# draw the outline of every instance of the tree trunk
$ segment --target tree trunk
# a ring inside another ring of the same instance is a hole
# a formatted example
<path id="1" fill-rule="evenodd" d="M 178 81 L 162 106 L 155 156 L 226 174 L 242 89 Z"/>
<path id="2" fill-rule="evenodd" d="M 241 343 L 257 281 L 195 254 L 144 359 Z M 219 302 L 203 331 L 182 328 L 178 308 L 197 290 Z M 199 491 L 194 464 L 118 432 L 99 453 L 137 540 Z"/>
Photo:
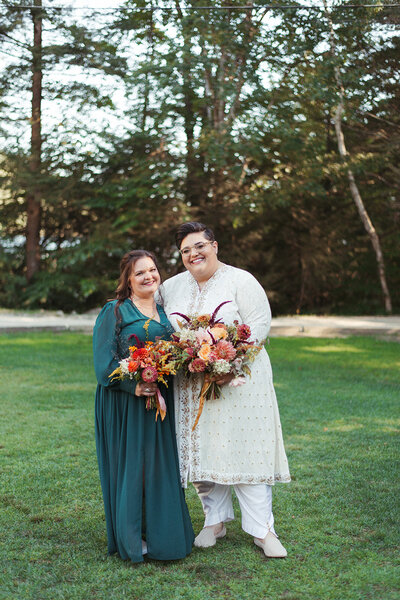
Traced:
<path id="1" fill-rule="evenodd" d="M 41 160 L 41 108 L 42 86 L 42 14 L 41 12 L 42 0 L 35 0 L 34 3 L 35 8 L 32 9 L 32 15 L 34 34 L 34 42 L 32 56 L 32 105 L 31 128 L 31 154 L 30 158 L 31 188 L 27 197 L 26 253 L 26 276 L 28 283 L 39 269 L 40 265 L 40 237 L 41 215 L 41 207 L 39 187 L 37 182 L 40 174 Z"/>
<path id="2" fill-rule="evenodd" d="M 349 185 L 353 200 L 356 206 L 365 229 L 370 238 L 376 257 L 380 282 L 384 299 L 385 309 L 387 313 L 392 314 L 392 305 L 391 298 L 386 279 L 384 261 L 379 238 L 366 209 L 351 169 L 347 166 L 347 173 Z M 338 66 L 336 65 L 334 69 L 336 84 L 338 88 L 339 96 L 339 102 L 336 108 L 334 122 L 339 153 L 343 161 L 347 164 L 349 155 L 345 145 L 345 140 L 342 128 L 342 116 L 344 109 L 344 88 L 342 83 Z M 323 0 L 325 12 L 329 22 L 330 32 L 330 50 L 333 57 L 336 55 L 336 50 L 333 25 L 331 16 L 328 9 L 326 0 Z"/>
<path id="3" fill-rule="evenodd" d="M 181 28 L 183 39 L 183 46 L 181 72 L 182 78 L 182 92 L 184 100 L 184 108 L 183 113 L 186 142 L 186 147 L 185 164 L 186 168 L 185 197 L 186 201 L 190 206 L 200 208 L 207 196 L 207 183 L 204 176 L 204 159 L 200 156 L 196 156 L 196 151 L 194 145 L 194 130 L 196 119 L 195 111 L 194 107 L 196 99 L 196 95 L 194 90 L 191 70 L 193 66 L 194 55 L 192 53 L 192 25 L 185 20 L 179 0 L 175 0 L 175 4 L 181 24 Z"/>
<path id="4" fill-rule="evenodd" d="M 141 128 L 144 135 L 147 130 L 147 121 L 149 110 L 150 81 L 149 71 L 146 67 L 145 79 L 143 93 L 143 106 Z M 153 59 L 154 50 L 153 41 L 153 32 L 154 28 L 153 19 L 153 11 L 151 8 L 149 16 L 149 24 L 147 34 L 147 62 L 148 64 L 152 63 Z"/>
<path id="5" fill-rule="evenodd" d="M 185 31 L 184 33 L 185 39 L 184 43 L 183 62 L 182 68 L 183 82 L 184 110 L 184 128 L 186 139 L 186 154 L 185 158 L 186 168 L 185 196 L 187 201 L 192 205 L 198 205 L 202 200 L 202 183 L 198 176 L 199 165 L 197 163 L 194 146 L 194 128 L 195 118 L 193 106 L 195 96 L 192 87 L 190 68 L 190 61 L 191 57 L 190 50 L 190 44 Z"/>

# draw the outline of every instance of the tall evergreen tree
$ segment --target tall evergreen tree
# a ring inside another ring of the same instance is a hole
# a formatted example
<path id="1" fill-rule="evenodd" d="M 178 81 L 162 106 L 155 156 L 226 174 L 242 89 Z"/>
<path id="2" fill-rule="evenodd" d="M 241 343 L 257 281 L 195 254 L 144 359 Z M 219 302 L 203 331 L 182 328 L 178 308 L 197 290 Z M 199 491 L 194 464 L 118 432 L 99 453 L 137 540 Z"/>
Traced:
<path id="1" fill-rule="evenodd" d="M 111 95 L 102 92 L 99 86 L 90 82 L 94 74 L 120 76 L 125 72 L 125 61 L 118 56 L 116 45 L 105 39 L 99 22 L 95 26 L 76 23 L 74 16 L 51 7 L 49 1 L 43 9 L 41 0 L 34 0 L 31 8 L 11 6 L 5 10 L 0 21 L 0 48 L 10 59 L 3 69 L 1 79 L 5 91 L 0 109 L 5 119 L 6 144 L 3 150 L 4 186 L 8 191 L 0 211 L 6 219 L 17 212 L 17 227 L 3 232 L 8 239 L 7 244 L 16 248 L 15 234 L 19 233 L 25 237 L 25 259 L 23 269 L 28 284 L 27 297 L 36 298 L 35 287 L 39 289 L 38 294 L 43 296 L 38 274 L 42 260 L 46 263 L 45 272 L 48 267 L 49 247 L 72 242 L 84 232 L 90 216 L 83 210 L 74 211 L 74 191 L 78 198 L 88 184 L 88 175 L 94 165 L 91 156 L 96 146 L 96 138 L 102 135 L 101 129 L 95 130 L 93 121 L 86 118 L 90 108 L 94 113 L 99 107 L 112 106 Z M 51 102 L 58 110 L 58 115 L 49 110 Z M 79 151 L 85 136 L 88 147 Z M 30 143 L 26 140 L 30 126 Z M 86 182 L 81 180 L 86 170 Z M 14 205 L 14 210 L 10 212 L 10 203 Z M 29 94 L 31 98 L 31 109 L 28 103 Z"/>

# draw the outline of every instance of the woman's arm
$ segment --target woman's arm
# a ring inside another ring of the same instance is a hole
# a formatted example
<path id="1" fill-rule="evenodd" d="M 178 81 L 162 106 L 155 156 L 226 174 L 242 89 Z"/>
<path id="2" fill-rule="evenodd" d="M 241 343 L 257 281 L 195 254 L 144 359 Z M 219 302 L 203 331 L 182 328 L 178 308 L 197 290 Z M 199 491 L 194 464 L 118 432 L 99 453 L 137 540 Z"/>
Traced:
<path id="1" fill-rule="evenodd" d="M 235 278 L 236 290 L 236 299 L 238 310 L 243 322 L 251 327 L 251 340 L 264 343 L 269 333 L 271 322 L 271 311 L 267 296 L 263 288 L 253 275 L 245 271 L 239 271 Z"/>
<path id="2" fill-rule="evenodd" d="M 118 366 L 117 352 L 116 325 L 116 317 L 114 311 L 115 302 L 108 302 L 103 308 L 97 318 L 93 332 L 93 343 L 94 365 L 96 375 L 98 383 L 106 387 L 126 392 L 135 396 L 136 381 L 132 380 L 116 381 L 112 382 L 109 376 Z"/>

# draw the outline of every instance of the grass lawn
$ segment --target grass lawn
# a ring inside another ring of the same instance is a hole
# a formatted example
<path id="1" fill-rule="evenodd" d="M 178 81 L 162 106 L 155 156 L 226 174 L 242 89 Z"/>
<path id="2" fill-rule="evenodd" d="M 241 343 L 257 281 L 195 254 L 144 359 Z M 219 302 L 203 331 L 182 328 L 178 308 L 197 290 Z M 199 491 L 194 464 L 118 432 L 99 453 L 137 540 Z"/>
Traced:
<path id="1" fill-rule="evenodd" d="M 270 350 L 284 434 L 293 482 L 274 486 L 275 526 L 289 554 L 286 560 L 267 560 L 240 527 L 240 518 L 229 524 L 227 537 L 208 550 L 195 549 L 187 559 L 176 562 L 148 561 L 138 566 L 106 555 L 106 534 L 94 443 L 93 406 L 95 383 L 91 359 L 91 338 L 78 333 L 0 335 L 1 418 L 0 451 L 1 478 L 0 483 L 0 599 L 15 600 L 84 600 L 241 599 L 274 600 L 399 600 L 398 511 L 399 497 L 397 464 L 399 443 L 400 345 L 368 338 L 328 339 L 271 339 Z M 191 487 L 186 495 L 196 533 L 202 526 L 202 509 Z"/>

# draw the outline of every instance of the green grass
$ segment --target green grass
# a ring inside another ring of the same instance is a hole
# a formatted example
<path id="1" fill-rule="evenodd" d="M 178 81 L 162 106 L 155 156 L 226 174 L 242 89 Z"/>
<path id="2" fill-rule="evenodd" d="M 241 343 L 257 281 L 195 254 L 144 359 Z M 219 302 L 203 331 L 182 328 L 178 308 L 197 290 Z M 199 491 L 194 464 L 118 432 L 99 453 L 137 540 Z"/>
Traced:
<path id="1" fill-rule="evenodd" d="M 223 599 L 292 600 L 390 600 L 399 599 L 398 538 L 398 473 L 396 467 L 398 452 L 400 345 L 371 338 L 327 339 L 272 339 L 269 349 L 273 366 L 285 440 L 293 481 L 274 487 L 274 511 L 276 528 L 289 553 L 286 560 L 267 560 L 240 527 L 240 518 L 229 524 L 227 537 L 209 550 L 194 550 L 187 559 L 172 563 L 148 561 L 138 566 L 107 555 L 105 527 L 95 452 L 93 424 L 94 377 L 91 366 L 91 337 L 74 333 L 48 334 L 0 335 L 1 394 L 0 567 L 0 599 L 24 600 L 87 599 L 101 600 Z M 192 488 L 188 489 L 187 498 L 196 533 L 202 526 L 202 510 Z"/>

